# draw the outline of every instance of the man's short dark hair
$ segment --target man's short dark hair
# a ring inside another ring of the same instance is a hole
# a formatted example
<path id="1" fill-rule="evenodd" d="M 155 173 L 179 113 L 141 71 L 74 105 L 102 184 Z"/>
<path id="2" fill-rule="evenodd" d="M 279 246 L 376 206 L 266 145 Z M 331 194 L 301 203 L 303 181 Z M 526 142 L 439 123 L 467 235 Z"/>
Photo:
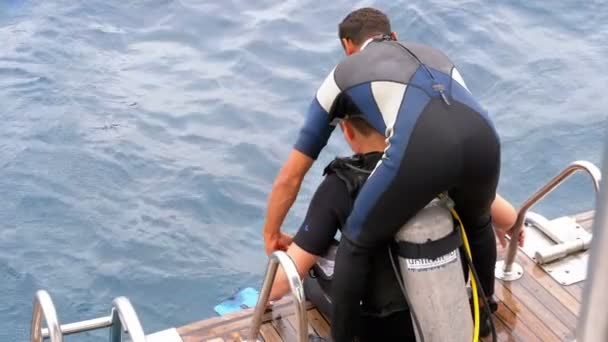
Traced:
<path id="1" fill-rule="evenodd" d="M 352 40 L 355 44 L 359 45 L 365 42 L 365 40 L 377 35 L 390 35 L 391 31 L 390 22 L 387 16 L 382 12 L 374 8 L 368 7 L 364 8 L 358 9 L 348 14 L 339 25 L 339 36 L 341 40 L 346 38 Z"/>

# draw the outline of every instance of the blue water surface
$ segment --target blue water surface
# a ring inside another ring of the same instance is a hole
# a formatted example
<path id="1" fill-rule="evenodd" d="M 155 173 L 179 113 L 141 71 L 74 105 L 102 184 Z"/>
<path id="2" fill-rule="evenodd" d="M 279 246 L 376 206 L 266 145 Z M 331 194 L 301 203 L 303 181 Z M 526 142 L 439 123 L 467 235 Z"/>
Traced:
<path id="1" fill-rule="evenodd" d="M 147 333 L 213 316 L 213 306 L 240 288 L 259 285 L 265 264 L 261 234 L 267 196 L 274 177 L 294 141 L 307 106 L 321 81 L 343 54 L 337 38 L 337 23 L 353 8 L 371 4 L 387 11 L 402 39 L 427 43 L 446 51 L 458 65 L 471 90 L 491 112 L 504 146 L 500 192 L 517 205 L 570 161 L 584 159 L 599 164 L 604 142 L 608 51 L 608 14 L 602 1 L 444 0 L 354 1 L 270 0 L 250 1 L 242 0 L 38 1 L 0 0 L 0 273 L 0 341 L 27 341 L 33 294 L 38 289 L 48 289 L 54 300 L 62 323 L 108 314 L 112 299 L 123 294 L 131 299 Z M 588 179 L 577 177 L 536 209 L 549 216 L 578 212 L 594 207 Z M 306 180 L 284 230 L 294 232 L 321 177 L 322 167 L 337 154 L 350 153 L 338 134 L 334 135 Z M 107 341 L 106 331 L 65 339 L 69 341 Z"/>

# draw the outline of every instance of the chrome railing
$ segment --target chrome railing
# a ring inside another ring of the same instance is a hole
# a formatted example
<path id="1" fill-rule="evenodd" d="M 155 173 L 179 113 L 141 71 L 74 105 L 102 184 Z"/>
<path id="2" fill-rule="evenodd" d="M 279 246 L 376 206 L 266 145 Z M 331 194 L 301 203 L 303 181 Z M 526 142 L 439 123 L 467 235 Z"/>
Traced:
<path id="1" fill-rule="evenodd" d="M 69 335 L 83 332 L 105 328 L 110 327 L 112 323 L 109 316 L 108 317 L 104 317 L 77 322 L 65 324 L 60 326 L 61 333 L 64 335 Z M 45 327 L 42 331 L 42 338 L 49 338 L 49 330 Z M 53 341 L 52 337 L 50 341 Z"/>
<path id="2" fill-rule="evenodd" d="M 585 285 L 583 293 L 583 298 L 582 307 L 580 311 L 580 318 L 577 325 L 577 342 L 603 342 L 608 341 L 608 301 L 608 271 L 608 232 L 606 229 L 608 225 L 608 189 L 603 187 L 601 193 L 600 198 L 596 206 L 596 211 L 593 224 L 593 236 L 591 250 L 587 272 L 589 278 Z M 603 172 L 608 172 L 608 143 L 604 151 L 604 160 L 602 168 Z"/>
<path id="3" fill-rule="evenodd" d="M 54 305 L 48 293 L 43 290 L 38 290 L 35 295 L 33 305 L 33 310 L 31 326 L 31 342 L 39 342 L 43 341 L 42 322 L 43 317 L 48 327 L 47 331 L 47 336 L 50 336 L 51 342 L 63 342 L 63 336 Z"/>
<path id="4" fill-rule="evenodd" d="M 49 337 L 51 342 L 63 342 L 63 336 L 105 328 L 111 328 L 110 335 L 110 342 L 121 342 L 123 329 L 129 335 L 132 342 L 145 342 L 146 340 L 142 327 L 133 307 L 128 299 L 124 297 L 119 297 L 114 300 L 111 314 L 108 316 L 77 322 L 60 325 L 58 321 L 56 311 L 51 299 L 47 292 L 43 290 L 39 290 L 35 295 L 31 329 L 31 342 L 40 342 Z M 42 317 L 46 322 L 48 328 L 42 328 Z"/>
<path id="5" fill-rule="evenodd" d="M 298 322 L 297 333 L 297 341 L 300 342 L 308 341 L 308 323 L 305 304 L 305 297 L 302 283 L 296 267 L 294 263 L 286 253 L 281 251 L 275 251 L 270 256 L 259 297 L 254 312 L 248 342 L 257 341 L 260 328 L 269 297 L 279 264 L 280 264 L 286 275 L 289 283 L 295 309 L 296 318 Z"/>
<path id="6" fill-rule="evenodd" d="M 113 306 L 111 316 L 111 323 L 110 342 L 122 342 L 122 332 L 123 328 L 128 335 L 129 335 L 132 342 L 146 342 L 145 335 L 137 315 L 133 307 L 128 299 L 124 297 L 118 297 L 113 302 Z"/>
<path id="7" fill-rule="evenodd" d="M 523 226 L 527 212 L 534 205 L 560 185 L 568 178 L 575 173 L 579 171 L 583 171 L 589 175 L 592 179 L 596 195 L 598 195 L 601 178 L 601 171 L 593 164 L 586 161 L 576 161 L 572 163 L 524 202 L 518 212 L 517 220 L 510 230 L 510 234 L 511 238 L 509 242 L 507 253 L 505 260 L 497 262 L 496 273 L 496 277 L 503 280 L 509 281 L 519 279 L 523 274 L 523 270 L 520 265 L 514 262 L 518 247 L 518 237 Z"/>

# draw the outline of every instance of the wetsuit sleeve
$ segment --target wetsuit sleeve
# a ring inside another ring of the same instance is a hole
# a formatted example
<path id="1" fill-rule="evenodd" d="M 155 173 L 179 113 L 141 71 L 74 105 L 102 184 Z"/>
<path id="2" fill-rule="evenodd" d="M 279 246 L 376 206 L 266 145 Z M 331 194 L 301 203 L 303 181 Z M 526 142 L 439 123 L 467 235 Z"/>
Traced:
<path id="1" fill-rule="evenodd" d="M 323 181 L 317 189 L 311 201 L 305 218 L 294 239 L 294 243 L 309 253 L 319 256 L 324 254 L 331 245 L 338 229 L 343 226 L 350 211 L 350 200 L 346 186 L 335 174 L 329 174 Z"/>
<path id="2" fill-rule="evenodd" d="M 333 69 L 318 90 L 314 99 L 309 107 L 304 125 L 301 129 L 294 148 L 313 159 L 316 159 L 321 151 L 327 143 L 332 132 L 335 127 L 331 122 L 330 113 L 336 99 L 341 92 L 334 78 L 334 72 Z"/>

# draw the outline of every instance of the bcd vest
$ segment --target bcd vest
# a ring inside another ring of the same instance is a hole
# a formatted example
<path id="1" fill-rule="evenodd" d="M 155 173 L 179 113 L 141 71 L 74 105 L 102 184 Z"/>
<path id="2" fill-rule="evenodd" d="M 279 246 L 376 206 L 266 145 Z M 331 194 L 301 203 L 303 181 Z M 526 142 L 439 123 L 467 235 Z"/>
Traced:
<path id="1" fill-rule="evenodd" d="M 374 255 L 371 282 L 363 299 L 362 310 L 367 314 L 380 317 L 389 315 L 395 312 L 407 309 L 407 304 L 399 287 L 388 256 L 388 247 L 385 252 L 381 251 Z M 351 208 L 360 190 L 382 157 L 383 152 L 372 152 L 365 154 L 358 154 L 351 157 L 334 159 L 324 170 L 324 175 L 334 174 L 345 184 L 351 200 Z M 333 266 L 338 245 L 338 241 L 313 267 L 314 274 L 318 279 L 322 288 L 329 293 L 333 276 Z"/>

